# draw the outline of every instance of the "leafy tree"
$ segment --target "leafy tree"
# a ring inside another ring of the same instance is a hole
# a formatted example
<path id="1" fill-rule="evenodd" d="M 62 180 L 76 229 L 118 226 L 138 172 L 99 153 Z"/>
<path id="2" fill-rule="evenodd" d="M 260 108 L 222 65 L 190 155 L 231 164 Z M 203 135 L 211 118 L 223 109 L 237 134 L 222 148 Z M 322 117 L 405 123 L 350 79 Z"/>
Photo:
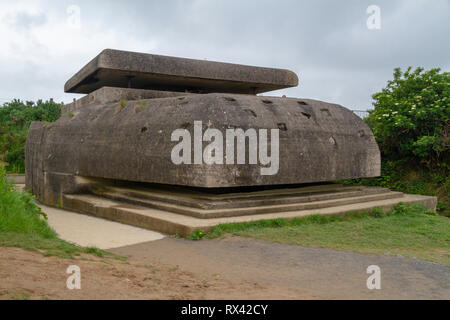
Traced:
<path id="1" fill-rule="evenodd" d="M 11 103 L 6 103 L 0 107 L 0 160 L 4 162 L 8 171 L 17 172 L 24 172 L 25 168 L 25 159 L 24 148 L 28 133 L 28 128 L 32 121 L 42 121 L 51 122 L 55 121 L 60 117 L 62 104 L 58 104 L 51 101 L 44 102 L 40 100 L 35 103 L 30 101 L 24 102 L 14 99 Z"/>
<path id="2" fill-rule="evenodd" d="M 373 131 L 384 157 L 393 160 L 408 159 L 426 163 L 428 167 L 443 166 L 448 166 L 450 143 L 450 72 L 441 72 L 437 68 L 426 71 L 422 68 L 418 68 L 413 71 L 410 66 L 406 71 L 402 72 L 400 68 L 396 68 L 393 75 L 394 77 L 381 92 L 375 93 L 373 97 L 375 107 L 366 120 Z"/>

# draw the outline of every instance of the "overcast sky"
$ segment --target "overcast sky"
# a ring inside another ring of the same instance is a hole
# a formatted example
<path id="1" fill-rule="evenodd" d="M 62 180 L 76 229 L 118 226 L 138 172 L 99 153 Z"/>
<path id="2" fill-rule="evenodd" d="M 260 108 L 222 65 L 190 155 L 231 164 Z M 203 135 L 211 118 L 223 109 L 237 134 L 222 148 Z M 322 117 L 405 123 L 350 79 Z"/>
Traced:
<path id="1" fill-rule="evenodd" d="M 30 100 L 54 98 L 58 101 L 68 102 L 81 95 L 64 94 L 63 87 L 68 79 L 102 50 L 108 48 L 175 56 L 290 69 L 298 74 L 300 82 L 298 87 L 274 92 L 270 94 L 317 99 L 340 104 L 351 109 L 363 110 L 371 108 L 371 95 L 381 89 L 392 76 L 394 67 L 421 66 L 427 68 L 438 67 L 449 72 L 450 62 L 450 0 L 404 0 L 372 1 L 358 0 L 327 1 L 199 0 L 150 1 L 146 0 L 87 0 L 46 0 L 20 1 L 0 0 L 0 103 L 13 98 Z M 371 15 L 366 12 L 369 5 L 378 5 L 381 14 L 380 29 L 369 29 L 366 22 Z"/>

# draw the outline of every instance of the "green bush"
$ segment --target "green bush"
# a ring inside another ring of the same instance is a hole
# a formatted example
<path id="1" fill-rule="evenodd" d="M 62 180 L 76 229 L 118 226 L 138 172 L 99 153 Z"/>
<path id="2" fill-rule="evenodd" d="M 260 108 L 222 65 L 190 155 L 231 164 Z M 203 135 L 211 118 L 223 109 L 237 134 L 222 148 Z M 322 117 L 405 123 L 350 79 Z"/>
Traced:
<path id="1" fill-rule="evenodd" d="M 40 100 L 35 103 L 29 101 L 25 103 L 19 100 L 13 100 L 12 102 L 6 103 L 0 107 L 0 158 L 4 163 L 8 172 L 23 173 L 25 169 L 25 159 L 24 148 L 28 133 L 28 128 L 32 121 L 42 121 L 51 122 L 55 121 L 60 117 L 62 104 L 58 104 L 51 101 L 43 102 Z"/>
<path id="2" fill-rule="evenodd" d="M 410 66 L 404 73 L 398 67 L 394 72 L 394 79 L 388 82 L 387 86 L 380 92 L 373 95 L 374 107 L 366 120 L 373 131 L 383 156 L 391 160 L 407 159 L 425 163 L 429 166 L 434 167 L 443 165 L 448 166 L 450 143 L 450 72 L 440 72 L 440 69 L 433 69 L 426 71 L 422 68 L 418 68 L 413 71 Z"/>
<path id="3" fill-rule="evenodd" d="M 46 221 L 46 216 L 36 204 L 33 196 L 25 192 L 20 192 L 16 191 L 12 184 L 6 181 L 6 172 L 3 166 L 0 163 L 0 232 L 8 232 L 34 235 L 48 239 L 52 239 L 56 238 L 56 234 L 48 225 Z"/>
<path id="4" fill-rule="evenodd" d="M 379 145 L 382 156 L 382 165 L 381 176 L 377 178 L 352 180 L 345 183 L 387 187 L 393 190 L 416 194 L 433 195 L 438 197 L 438 211 L 444 215 L 450 215 L 450 151 L 450 73 L 434 69 L 426 71 L 422 68 L 418 68 L 413 71 L 410 66 L 404 73 L 399 67 L 394 70 L 393 80 L 388 81 L 387 86 L 381 91 L 373 95 L 374 110 L 370 111 L 366 121 L 371 128 Z"/>

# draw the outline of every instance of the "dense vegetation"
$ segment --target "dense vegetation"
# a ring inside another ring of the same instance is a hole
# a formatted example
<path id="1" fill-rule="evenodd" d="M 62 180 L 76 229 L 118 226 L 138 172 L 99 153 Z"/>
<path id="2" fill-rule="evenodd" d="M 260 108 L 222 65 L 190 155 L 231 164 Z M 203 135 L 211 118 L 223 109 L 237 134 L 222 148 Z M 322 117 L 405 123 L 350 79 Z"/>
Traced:
<path id="1" fill-rule="evenodd" d="M 58 104 L 51 101 L 44 102 L 40 100 L 36 103 L 32 102 L 23 102 L 19 100 L 13 100 L 12 102 L 6 103 L 0 107 L 0 160 L 2 160 L 8 172 L 19 173 L 23 173 L 25 169 L 25 158 L 24 151 L 25 143 L 28 133 L 28 128 L 32 121 L 42 121 L 51 122 L 55 121 L 60 117 L 62 104 Z"/>
<path id="2" fill-rule="evenodd" d="M 56 234 L 47 224 L 45 220 L 46 216 L 34 202 L 33 196 L 25 192 L 18 192 L 14 189 L 13 185 L 6 181 L 5 177 L 6 173 L 4 167 L 0 164 L 0 232 L 11 232 L 27 234 L 34 234 L 44 238 L 55 238 Z"/>
<path id="3" fill-rule="evenodd" d="M 434 69 L 426 71 L 422 68 L 415 69 L 409 68 L 403 72 L 398 67 L 394 72 L 393 78 L 382 91 L 373 95 L 373 101 L 374 109 L 365 120 L 373 131 L 382 153 L 382 177 L 373 179 L 360 179 L 348 182 L 362 184 L 383 186 L 403 192 L 438 196 L 439 201 L 438 208 L 439 212 L 446 215 L 450 213 L 450 107 L 450 73 Z"/>
<path id="4" fill-rule="evenodd" d="M 440 69 L 433 69 L 424 72 L 423 68 L 418 68 L 413 71 L 409 68 L 404 72 L 397 68 L 394 73 L 394 79 L 388 82 L 387 86 L 380 92 L 373 95 L 374 103 L 374 110 L 370 114 L 367 120 L 375 135 L 384 157 L 393 160 L 407 159 L 426 166 L 430 169 L 443 166 L 447 169 L 450 152 L 450 72 L 440 73 Z"/>

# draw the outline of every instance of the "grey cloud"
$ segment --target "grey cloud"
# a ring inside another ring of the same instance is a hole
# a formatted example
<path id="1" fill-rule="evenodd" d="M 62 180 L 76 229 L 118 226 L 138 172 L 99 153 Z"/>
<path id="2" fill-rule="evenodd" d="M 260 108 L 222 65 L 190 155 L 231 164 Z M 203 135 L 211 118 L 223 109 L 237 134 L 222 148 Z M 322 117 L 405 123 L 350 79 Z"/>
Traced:
<path id="1" fill-rule="evenodd" d="M 211 1 L 207 0 L 141 1 L 47 1 L 42 5 L 65 15 L 67 6 L 73 4 L 80 5 L 82 16 L 82 28 L 90 28 L 94 25 L 99 25 L 105 30 L 122 37 L 132 37 L 143 43 L 156 42 L 156 48 L 152 53 L 292 69 L 299 74 L 301 86 L 273 93 L 314 98 L 337 103 L 353 109 L 370 109 L 372 94 L 381 89 L 390 78 L 395 67 L 415 66 L 450 68 L 450 43 L 447 39 L 450 28 L 450 5 L 448 0 L 423 1 L 419 0 L 376 1 L 372 0 L 322 1 Z M 98 48 L 92 48 L 88 55 L 71 60 L 64 65 L 64 69 L 45 70 L 45 75 L 51 75 L 44 87 L 36 91 L 32 80 L 42 79 L 41 75 L 32 78 L 28 83 L 30 90 L 23 91 L 23 96 L 48 93 L 70 101 L 72 95 L 62 95 L 63 75 L 67 78 L 98 53 Z M 373 3 L 381 7 L 382 30 L 368 30 L 366 26 L 366 8 Z M 10 85 L 19 87 L 24 80 L 23 75 L 11 73 L 12 79 Z M 116 49 L 137 51 L 135 45 L 119 44 Z M 0 98 L 7 93 L 0 87 Z M 0 76 L 0 84 L 6 80 Z M 40 72 L 36 65 L 36 73 Z"/>
<path id="2" fill-rule="evenodd" d="M 17 29 L 23 31 L 27 31 L 34 27 L 40 26 L 45 24 L 47 21 L 46 15 L 42 13 L 36 14 L 30 14 L 22 12 L 21 12 L 12 17 L 11 18 L 11 24 Z"/>

